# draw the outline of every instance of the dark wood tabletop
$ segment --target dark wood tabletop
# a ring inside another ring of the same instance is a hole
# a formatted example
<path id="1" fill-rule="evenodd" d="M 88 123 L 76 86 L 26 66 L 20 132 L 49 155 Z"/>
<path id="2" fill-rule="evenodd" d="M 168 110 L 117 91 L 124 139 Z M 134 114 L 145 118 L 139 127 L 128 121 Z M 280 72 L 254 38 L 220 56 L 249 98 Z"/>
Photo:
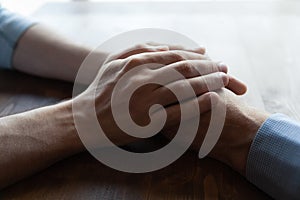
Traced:
<path id="1" fill-rule="evenodd" d="M 26 199 L 30 200 L 37 199 L 103 199 L 112 200 L 121 199 L 125 200 L 158 199 L 251 199 L 269 199 L 265 194 L 257 189 L 240 175 L 221 163 L 208 158 L 203 160 L 199 160 L 196 153 L 192 152 L 188 152 L 174 163 L 167 167 L 155 172 L 143 174 L 133 174 L 116 171 L 102 164 L 91 156 L 89 153 L 82 153 L 69 158 L 58 163 L 39 173 L 17 183 L 5 189 L 0 192 L 0 199 Z M 48 105 L 58 103 L 59 101 L 70 97 L 72 90 L 72 84 L 57 81 L 38 78 L 15 72 L 0 70 L 0 113 L 1 117 Z M 133 150 L 140 148 L 151 147 L 160 139 L 155 138 L 146 144 L 142 144 L 136 143 L 129 147 Z"/>
<path id="2" fill-rule="evenodd" d="M 32 15 L 75 40 L 93 46 L 117 33 L 135 28 L 150 27 L 163 27 L 181 32 L 194 38 L 198 42 L 207 46 L 211 57 L 221 59 L 230 65 L 230 70 L 249 85 L 249 95 L 245 100 L 260 102 L 267 111 L 285 113 L 295 119 L 300 119 L 299 92 L 300 78 L 299 40 L 300 26 L 299 14 L 300 2 L 293 1 L 287 3 L 269 2 L 249 3 L 245 4 L 230 2 L 223 2 L 219 4 L 215 2 L 191 3 L 173 3 L 171 8 L 168 3 L 146 3 L 134 4 L 74 2 L 70 3 L 48 3 Z M 198 159 L 197 154 L 189 151 L 174 163 L 167 167 L 158 171 L 144 174 L 133 174 L 120 172 L 107 167 L 96 160 L 89 153 L 82 153 L 57 163 L 41 172 L 0 191 L 0 199 L 19 199 L 23 200 L 42 199 L 73 199 L 134 200 L 147 199 L 152 200 L 169 199 L 173 200 L 218 199 L 271 199 L 267 195 L 259 190 L 240 175 L 222 163 L 208 158 L 202 160 Z M 15 72 L 0 70 L 0 113 L 1 117 L 56 103 L 71 96 L 72 84 L 53 80 L 47 80 Z M 161 141 L 159 137 L 145 143 L 136 143 L 126 147 L 135 150 L 142 148 L 151 148 Z"/>

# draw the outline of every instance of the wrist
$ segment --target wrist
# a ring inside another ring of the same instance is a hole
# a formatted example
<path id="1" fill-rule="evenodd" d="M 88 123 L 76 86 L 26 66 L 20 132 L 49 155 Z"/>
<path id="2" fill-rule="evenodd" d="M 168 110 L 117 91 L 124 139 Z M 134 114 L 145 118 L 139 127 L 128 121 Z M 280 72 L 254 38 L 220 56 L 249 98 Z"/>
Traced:
<path id="1" fill-rule="evenodd" d="M 225 154 L 219 159 L 227 164 L 232 168 L 240 173 L 240 174 L 245 175 L 246 166 L 249 152 L 253 141 L 259 129 L 265 121 L 269 116 L 266 112 L 260 111 L 254 108 L 248 107 L 244 107 L 244 109 L 240 109 L 240 111 L 236 113 L 232 118 L 225 123 L 223 134 L 231 135 L 231 141 L 227 141 L 228 144 L 224 144 L 225 148 L 221 152 Z"/>
<path id="2" fill-rule="evenodd" d="M 69 149 L 71 154 L 79 153 L 85 149 L 77 133 L 77 131 L 74 122 L 72 108 L 72 100 L 70 100 L 53 106 L 50 110 L 52 110 L 55 122 L 53 123 L 55 124 L 59 127 L 61 134 L 61 140 Z"/>

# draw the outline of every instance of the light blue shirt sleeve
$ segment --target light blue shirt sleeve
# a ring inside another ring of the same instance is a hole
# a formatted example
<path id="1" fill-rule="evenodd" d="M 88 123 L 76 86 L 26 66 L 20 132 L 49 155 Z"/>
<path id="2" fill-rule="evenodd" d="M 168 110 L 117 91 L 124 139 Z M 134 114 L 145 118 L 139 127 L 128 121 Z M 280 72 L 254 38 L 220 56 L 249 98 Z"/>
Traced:
<path id="1" fill-rule="evenodd" d="M 30 26 L 34 24 L 34 22 L 19 15 L 13 13 L 5 9 L 0 6 L 0 68 L 11 68 L 12 66 L 12 61 L 13 53 L 18 41 L 21 36 Z"/>
<path id="2" fill-rule="evenodd" d="M 251 146 L 247 162 L 246 175 L 247 179 L 269 195 L 276 199 L 288 199 L 290 200 L 295 199 L 300 200 L 300 124 L 281 114 L 275 114 L 270 117 L 260 128 Z"/>

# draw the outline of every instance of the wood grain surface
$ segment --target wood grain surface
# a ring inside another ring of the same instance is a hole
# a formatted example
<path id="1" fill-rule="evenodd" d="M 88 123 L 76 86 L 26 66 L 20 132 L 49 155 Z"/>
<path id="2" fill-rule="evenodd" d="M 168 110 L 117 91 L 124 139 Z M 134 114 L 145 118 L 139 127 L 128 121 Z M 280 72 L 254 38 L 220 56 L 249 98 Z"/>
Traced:
<path id="1" fill-rule="evenodd" d="M 218 162 L 211 159 L 199 160 L 194 152 L 188 152 L 173 164 L 161 170 L 152 173 L 140 174 L 131 174 L 116 171 L 100 163 L 87 153 L 79 154 L 58 163 L 39 173 L 5 189 L 0 192 L 0 199 L 22 199 L 26 200 L 39 199 L 113 199 L 133 200 L 148 199 L 248 199 L 269 199 L 265 194 L 261 192 L 249 183 L 241 176 L 226 166 Z M 1 117 L 56 103 L 63 99 L 70 97 L 72 89 L 72 84 L 57 81 L 38 78 L 15 72 L 0 70 L 0 101 Z M 162 137 L 158 136 L 151 141 L 146 143 L 136 143 L 126 147 L 132 151 L 137 151 L 150 149 L 162 143 Z"/>
<path id="2" fill-rule="evenodd" d="M 72 39 L 87 45 L 96 46 L 106 39 L 118 33 L 135 28 L 150 27 L 162 27 L 177 31 L 189 36 L 199 43 L 208 47 L 209 55 L 224 61 L 231 66 L 231 72 L 239 77 L 249 85 L 249 93 L 245 100 L 272 113 L 281 112 L 300 120 L 300 93 L 299 89 L 300 59 L 298 55 L 300 28 L 299 12 L 300 4 L 296 1 L 279 2 L 275 3 L 263 1 L 259 3 L 212 2 L 190 3 L 157 3 L 78 3 L 49 3 L 32 15 L 36 18 L 63 33 Z M 260 191 L 241 176 L 223 164 L 208 158 L 200 161 L 194 152 L 188 152 L 170 166 L 155 172 L 143 174 L 130 174 L 116 171 L 105 166 L 97 161 L 87 153 L 76 155 L 52 166 L 42 172 L 0 191 L 0 199 L 18 199 L 22 200 L 41 199 L 74 199 L 133 200 L 148 199 L 152 200 L 169 199 L 187 200 L 204 199 L 271 199 L 267 195 Z M 71 96 L 72 84 L 50 80 L 46 80 L 14 72 L 2 71 L 0 73 L 0 117 L 55 103 Z M 152 148 L 162 142 L 163 138 L 159 136 L 146 143 L 136 143 L 126 147 L 132 150 Z"/>

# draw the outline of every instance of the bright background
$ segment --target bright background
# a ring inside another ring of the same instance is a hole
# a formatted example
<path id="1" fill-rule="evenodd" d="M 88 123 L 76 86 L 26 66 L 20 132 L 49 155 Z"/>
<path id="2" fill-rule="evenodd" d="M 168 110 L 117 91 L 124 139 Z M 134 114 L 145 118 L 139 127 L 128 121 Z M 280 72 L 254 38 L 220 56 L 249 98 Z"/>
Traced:
<path id="1" fill-rule="evenodd" d="M 150 2 L 157 1 L 155 2 L 166 1 L 172 2 L 177 1 L 181 1 L 185 2 L 185 0 L 0 0 L 1 5 L 11 10 L 12 11 L 20 13 L 24 15 L 29 15 L 35 11 L 37 9 L 44 4 L 48 2 L 58 2 L 79 1 L 89 1 L 108 2 L 129 2 L 127 1 L 134 2 L 146 2 L 144 1 Z M 288 1 L 298 1 L 296 0 L 230 0 L 232 1 L 224 0 L 190 0 L 188 1 L 193 1 L 210 2 L 214 1 L 218 2 L 218 1 L 222 2 L 226 1 L 231 2 L 253 2 L 253 1 L 257 2 L 261 2 Z"/>
<path id="2" fill-rule="evenodd" d="M 278 112 L 286 114 L 300 121 L 300 92 L 299 88 L 300 60 L 299 54 L 300 44 L 300 0 L 192 0 L 200 3 L 189 3 L 183 0 L 179 3 L 170 3 L 175 1 L 162 0 L 169 3 L 148 4 L 144 3 L 134 4 L 124 3 L 129 0 L 97 0 L 83 1 L 61 0 L 0 0 L 3 6 L 13 11 L 28 15 L 49 26 L 59 33 L 66 36 L 73 41 L 88 46 L 95 47 L 110 38 L 114 35 L 139 28 L 162 28 L 172 30 L 188 36 L 200 45 L 207 47 L 208 53 L 212 59 L 222 61 L 228 64 L 231 73 L 245 82 L 249 89 L 245 98 L 248 103 L 257 107 L 264 108 L 270 112 Z M 109 2 L 114 2 L 118 1 L 123 3 L 89 3 L 94 1 Z M 136 0 L 131 2 L 144 2 L 147 0 Z M 53 3 L 55 2 L 74 2 L 72 3 Z"/>

